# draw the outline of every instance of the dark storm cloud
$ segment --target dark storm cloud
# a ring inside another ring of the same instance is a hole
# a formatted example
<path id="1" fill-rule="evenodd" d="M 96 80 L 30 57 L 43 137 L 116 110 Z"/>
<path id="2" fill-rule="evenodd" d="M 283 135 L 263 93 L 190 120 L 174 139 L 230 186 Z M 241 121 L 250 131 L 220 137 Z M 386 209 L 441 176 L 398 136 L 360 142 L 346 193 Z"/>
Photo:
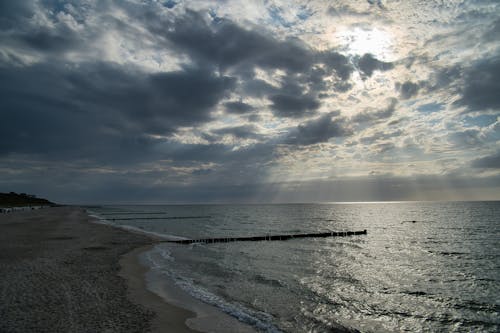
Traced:
<path id="1" fill-rule="evenodd" d="M 251 24 L 252 17 L 232 19 L 232 5 L 220 10 L 226 17 L 217 17 L 217 10 L 196 12 L 186 8 L 193 5 L 178 1 L 78 1 L 40 0 L 36 1 L 0 1 L 0 184 L 11 190 L 33 192 L 48 195 L 55 200 L 64 200 L 71 195 L 74 201 L 112 201 L 176 202 L 231 201 L 272 200 L 271 188 L 289 184 L 267 184 L 288 154 L 298 150 L 313 154 L 320 148 L 312 145 L 330 142 L 336 144 L 359 128 L 375 125 L 368 136 L 357 138 L 346 155 L 364 150 L 370 156 L 394 153 L 396 138 L 408 135 L 405 127 L 412 120 L 406 117 L 397 128 L 381 129 L 383 121 L 390 122 L 396 114 L 397 99 L 388 99 L 388 105 L 369 109 L 363 103 L 376 93 L 369 85 L 355 84 L 354 70 L 364 79 L 394 68 L 395 63 L 384 62 L 370 54 L 345 56 L 332 49 L 315 50 L 315 37 L 305 42 L 292 36 L 326 33 L 321 24 L 306 32 L 311 22 L 288 21 L 283 12 L 275 12 L 279 28 Z M 492 91 L 498 90 L 498 61 L 493 59 L 472 65 L 458 56 L 447 63 L 446 54 L 424 48 L 414 52 L 415 59 L 400 76 L 413 79 L 396 87 L 398 98 L 405 99 L 429 92 L 461 94 L 460 104 L 470 110 L 498 110 L 498 102 Z M 299 199 L 290 191 L 281 201 L 404 199 L 415 185 L 402 179 L 374 180 L 370 178 L 305 183 Z M 398 14 L 380 10 L 382 2 L 372 0 L 373 6 L 332 5 L 329 12 L 338 26 L 353 26 L 352 18 L 365 22 L 369 15 L 372 24 L 392 24 L 386 14 Z M 485 144 L 489 131 L 474 128 L 445 137 L 450 143 L 466 150 Z M 323 113 L 325 105 L 349 105 L 364 111 L 350 119 L 341 116 L 339 112 Z M 490 48 L 494 47 L 499 25 L 497 21 L 476 34 Z M 470 165 L 478 168 L 498 168 L 498 153 L 472 161 Z M 405 47 L 412 41 L 393 39 L 399 59 L 403 59 Z M 435 178 L 417 183 L 428 186 L 432 194 L 441 184 Z M 432 75 L 426 83 L 415 80 L 429 71 L 420 66 L 430 63 Z M 322 18 L 312 10 L 300 14 L 299 20 Z M 373 185 L 378 196 L 368 195 L 367 185 Z M 155 72 L 162 68 L 177 68 L 168 72 Z M 431 57 L 437 54 L 444 56 L 439 62 Z M 245 120 L 262 122 L 251 126 Z M 369 162 L 386 162 L 374 157 Z M 439 70 L 450 63 L 458 65 Z M 361 170 L 366 161 L 359 160 Z M 351 94 L 340 94 L 354 88 Z"/>
<path id="2" fill-rule="evenodd" d="M 275 115 L 282 117 L 300 117 L 304 115 L 307 111 L 311 111 L 315 110 L 319 108 L 320 104 L 315 98 L 307 95 L 298 96 L 292 95 L 288 95 L 279 94 L 270 96 L 270 100 L 274 103 L 271 106 Z"/>
<path id="3" fill-rule="evenodd" d="M 200 13 L 188 10 L 185 14 L 169 21 L 152 14 L 148 16 L 148 27 L 158 37 L 160 42 L 167 46 L 187 55 L 196 63 L 202 66 L 215 66 L 223 71 L 231 71 L 232 75 L 237 75 L 243 78 L 242 87 L 244 92 L 256 96 L 263 96 L 273 94 L 288 95 L 288 87 L 281 88 L 287 91 L 275 91 L 281 89 L 254 78 L 254 68 L 260 68 L 270 70 L 280 69 L 285 71 L 288 78 L 299 75 L 303 85 L 312 88 L 314 94 L 330 87 L 317 84 L 327 77 L 334 77 L 337 82 L 343 82 L 348 80 L 353 70 L 348 58 L 332 50 L 326 51 L 319 51 L 313 50 L 300 40 L 291 38 L 282 40 L 275 38 L 267 31 L 261 28 L 254 27 L 250 30 L 244 28 L 227 19 L 221 19 L 210 22 L 205 16 Z M 374 60 L 378 69 L 387 68 L 387 63 L 378 62 Z M 326 69 L 321 72 L 316 69 L 319 63 Z M 339 85 L 338 87 L 345 89 L 348 85 Z M 308 104 L 306 97 L 304 103 Z M 280 109 L 279 104 L 275 109 Z"/>
<path id="4" fill-rule="evenodd" d="M 456 102 L 457 105 L 466 106 L 469 111 L 475 111 L 500 110 L 500 56 L 498 56 L 493 58 L 480 61 L 475 64 L 466 70 L 464 77 L 464 84 L 461 90 L 461 99 Z"/>
<path id="5" fill-rule="evenodd" d="M 153 96 L 149 96 L 146 100 L 140 101 L 149 106 L 147 114 L 157 115 L 161 118 L 165 117 L 167 121 L 174 120 L 174 125 L 189 125 L 208 120 L 211 109 L 224 97 L 226 92 L 234 87 L 234 79 L 226 76 L 216 76 L 211 72 L 195 70 L 186 70 L 182 71 L 154 74 L 150 76 L 153 92 Z"/>
<path id="6" fill-rule="evenodd" d="M 259 79 L 252 78 L 254 79 L 249 79 L 242 82 L 241 85 L 242 90 L 248 95 L 261 98 L 273 93 L 276 93 L 280 90 L 263 80 Z"/>
<path id="7" fill-rule="evenodd" d="M 17 35 L 12 36 L 27 46 L 42 52 L 50 52 L 59 53 L 70 49 L 78 45 L 77 36 L 71 29 L 59 29 L 61 30 L 56 32 L 46 29 L 41 29 L 36 32 L 31 32 L 24 34 Z"/>
<path id="8" fill-rule="evenodd" d="M 189 10 L 183 16 L 177 17 L 172 21 L 165 21 L 158 17 L 156 21 L 148 22 L 150 30 L 159 36 L 163 36 L 171 45 L 176 47 L 201 63 L 206 62 L 217 65 L 223 69 L 244 63 L 248 63 L 266 68 L 278 68 L 296 72 L 306 70 L 311 64 L 314 53 L 301 42 L 293 39 L 282 41 L 277 40 L 269 36 L 254 30 L 247 30 L 226 19 L 210 23 L 205 16 L 197 12 Z"/>
<path id="9" fill-rule="evenodd" d="M 463 75 L 463 66 L 458 64 L 453 66 L 436 69 L 435 73 L 430 77 L 429 81 L 424 83 L 423 86 L 427 92 L 431 93 L 444 88 L 455 90 L 454 86 L 459 82 Z"/>
<path id="10" fill-rule="evenodd" d="M 240 126 L 232 127 L 227 127 L 215 130 L 211 132 L 218 135 L 231 135 L 237 138 L 247 139 L 250 138 L 259 138 L 256 127 L 251 125 L 244 125 Z"/>
<path id="11" fill-rule="evenodd" d="M 65 21 L 55 16 L 55 12 L 41 8 L 38 3 L 27 1 L 4 1 L 0 6 L 0 37 L 3 46 L 38 52 L 43 55 L 55 55 L 60 54 L 71 49 L 78 48 L 83 41 L 79 34 L 69 27 Z M 37 19 L 44 24 L 34 22 L 33 18 L 42 13 L 45 15 L 45 19 Z"/>
<path id="12" fill-rule="evenodd" d="M 5 30 L 16 28 L 20 20 L 24 18 L 29 18 L 34 14 L 35 8 L 33 3 L 29 1 L 0 1 L 0 29 Z"/>
<path id="13" fill-rule="evenodd" d="M 228 113 L 242 114 L 247 113 L 255 109 L 254 108 L 254 107 L 246 103 L 239 101 L 236 101 L 232 102 L 228 102 L 224 103 L 225 108 Z"/>
<path id="14" fill-rule="evenodd" d="M 483 168 L 496 169 L 500 169 L 500 151 L 496 153 L 495 154 L 476 159 L 472 161 L 471 166 L 475 168 Z"/>
<path id="15" fill-rule="evenodd" d="M 353 87 L 349 81 L 354 70 L 352 59 L 333 50 L 315 50 L 299 39 L 294 38 L 280 39 L 262 27 L 245 28 L 226 18 L 211 16 L 187 9 L 185 13 L 175 16 L 161 16 L 153 12 L 147 12 L 141 18 L 160 46 L 187 56 L 197 66 L 203 68 L 213 68 L 238 78 L 236 91 L 242 95 L 266 98 L 272 102 L 270 107 L 276 117 L 301 117 L 320 108 L 320 97 L 336 92 L 345 92 Z M 371 76 L 375 70 L 384 71 L 394 68 L 392 64 L 378 60 L 372 55 L 366 54 L 355 62 L 364 76 Z M 275 78 L 279 85 L 272 85 L 256 76 L 255 69 L 262 69 Z M 225 105 L 227 112 L 242 113 L 250 111 L 244 104 L 228 104 Z M 276 70 L 283 70 L 285 75 L 272 73 Z"/>
<path id="16" fill-rule="evenodd" d="M 484 35 L 484 39 L 489 42 L 492 42 L 500 40 L 500 19 L 498 19 L 492 23 L 491 27 Z"/>
<path id="17" fill-rule="evenodd" d="M 34 65 L 29 67 L 0 67 L 0 107 L 2 111 L 2 121 L 0 125 L 0 153 L 51 153 L 64 155 L 63 152 L 86 155 L 89 159 L 101 154 L 133 156 L 127 152 L 127 146 L 147 147 L 152 145 L 151 141 L 145 140 L 148 134 L 170 134 L 179 126 L 195 125 L 209 120 L 211 110 L 233 86 L 233 81 L 230 77 L 219 76 L 207 71 L 186 69 L 181 71 L 155 74 L 147 74 L 118 66 L 104 63 L 94 63 L 75 66 Z"/>
<path id="18" fill-rule="evenodd" d="M 340 137 L 352 135 L 352 132 L 345 118 L 339 117 L 338 118 L 339 112 L 333 112 L 328 114 L 323 115 L 316 119 L 314 119 L 299 125 L 296 129 L 290 131 L 287 138 L 285 139 L 284 143 L 294 145 L 310 145 L 325 142 L 334 137 Z"/>
<path id="19" fill-rule="evenodd" d="M 189 11 L 173 19 L 167 19 L 147 11 L 130 11 L 131 18 L 142 18 L 158 43 L 158 48 L 167 47 L 171 50 L 185 54 L 193 61 L 193 65 L 174 72 L 150 74 L 133 67 L 102 62 L 62 63 L 58 66 L 51 62 L 16 67 L 0 66 L 0 105 L 2 112 L 0 154 L 34 154 L 55 160 L 71 158 L 92 160 L 109 165 L 168 158 L 195 161 L 231 161 L 235 155 L 250 161 L 255 158 L 250 154 L 261 154 L 269 161 L 273 149 L 266 145 L 234 152 L 231 146 L 217 145 L 178 145 L 164 139 L 155 139 L 152 135 L 169 136 L 181 126 L 197 126 L 212 120 L 211 111 L 233 91 L 270 100 L 273 113 L 279 117 L 300 117 L 319 108 L 318 92 L 335 88 L 324 84 L 324 78 L 328 77 L 338 84 L 348 80 L 353 70 L 348 58 L 333 51 L 314 51 L 298 39 L 279 40 L 260 28 L 245 29 L 227 19 L 209 20 L 200 13 Z M 99 35 L 98 30 L 82 36 L 78 35 L 63 22 L 57 21 L 54 16 L 63 6 L 45 12 L 57 24 L 39 28 L 32 25 L 20 26 L 38 10 L 45 10 L 42 6 L 2 4 L 4 10 L 0 16 L 2 27 L 14 28 L 5 36 L 11 46 L 35 50 L 42 58 L 55 60 L 57 56 L 71 49 L 81 49 L 88 38 Z M 257 132 L 252 126 L 237 126 L 213 131 L 215 135 L 230 135 L 240 139 L 259 139 Z M 270 70 L 281 69 L 286 73 L 278 87 L 254 77 L 256 67 Z M 137 31 L 127 22 L 114 17 L 104 17 L 106 27 L 123 31 L 129 38 L 136 38 Z M 232 101 L 223 104 L 227 112 L 245 114 L 255 110 L 250 104 Z M 297 139 L 301 142 L 320 140 L 312 137 L 307 126 L 299 129 L 299 135 L 307 135 L 309 139 Z M 343 131 L 332 121 L 328 128 L 334 136 Z M 235 77 L 217 74 L 222 69 Z M 127 4 L 120 7 L 126 10 L 137 7 Z M 306 89 L 311 93 L 303 94 Z"/>
<path id="20" fill-rule="evenodd" d="M 348 80 L 353 70 L 353 69 L 349 62 L 349 59 L 345 56 L 333 51 L 327 51 L 319 53 L 319 57 L 322 63 L 327 66 L 330 70 L 335 70 L 338 76 L 343 80 Z"/>
<path id="21" fill-rule="evenodd" d="M 415 83 L 410 81 L 407 81 L 402 84 L 397 83 L 396 88 L 400 93 L 402 99 L 408 99 L 412 97 L 417 95 L 420 88 L 420 86 L 419 85 Z"/>
<path id="22" fill-rule="evenodd" d="M 372 55 L 367 53 L 367 54 L 363 55 L 358 61 L 358 66 L 362 73 L 367 76 L 369 77 L 377 70 L 382 71 L 386 71 L 391 69 L 395 67 L 394 66 L 393 64 L 388 62 L 384 62 L 377 59 Z"/>
<path id="23" fill-rule="evenodd" d="M 396 98 L 388 98 L 388 104 L 385 108 L 377 110 L 373 110 L 369 109 L 363 111 L 355 115 L 352 119 L 355 122 L 360 122 L 358 123 L 366 122 L 383 120 L 388 118 L 392 116 L 396 109 L 398 102 Z"/>

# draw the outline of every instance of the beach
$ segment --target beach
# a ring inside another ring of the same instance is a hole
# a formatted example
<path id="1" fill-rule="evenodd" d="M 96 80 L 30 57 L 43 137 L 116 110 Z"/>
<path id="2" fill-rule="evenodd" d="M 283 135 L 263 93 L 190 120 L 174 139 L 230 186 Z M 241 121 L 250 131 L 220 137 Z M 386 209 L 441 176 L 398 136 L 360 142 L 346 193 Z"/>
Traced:
<path id="1" fill-rule="evenodd" d="M 185 305 L 177 293 L 183 292 L 251 326 L 258 331 L 299 333 L 311 331 L 316 332 L 428 332 L 498 332 L 498 219 L 500 207 L 499 202 L 386 202 L 377 203 L 194 205 L 111 205 L 89 208 L 89 212 L 104 223 L 169 239 L 242 238 L 269 235 L 304 234 L 322 234 L 326 231 L 367 230 L 366 234 L 341 237 L 297 238 L 281 241 L 243 241 L 223 243 L 197 243 L 188 245 L 165 242 L 156 244 L 145 252 L 140 249 L 140 261 L 150 267 L 146 278 L 148 288 L 173 304 L 198 313 L 196 318 L 189 318 L 186 322 L 192 329 L 207 330 L 208 324 L 218 322 L 213 315 L 206 316 L 208 323 L 199 323 L 200 311 Z M 218 326 L 209 331 L 222 332 Z"/>
<path id="2" fill-rule="evenodd" d="M 147 269 L 138 262 L 137 255 L 151 246 L 153 240 L 146 236 L 95 223 L 80 207 L 58 207 L 12 213 L 0 215 L 0 332 L 9 332 L 194 332 L 184 324 L 189 317 L 196 317 L 194 313 L 166 303 L 159 297 L 146 289 L 144 278 Z"/>
<path id="3" fill-rule="evenodd" d="M 350 332 L 445 331 L 468 332 L 498 332 L 498 217 L 500 206 L 499 202 L 389 203 L 266 205 L 136 205 L 102 206 L 85 209 L 74 207 L 45 208 L 0 214 L 0 332 L 252 332 L 256 331 L 297 333 L 307 331 Z M 159 241 L 163 239 L 183 237 L 190 239 L 294 233 L 315 233 L 326 230 L 363 230 L 368 225 L 368 234 L 339 237 L 186 245 Z"/>

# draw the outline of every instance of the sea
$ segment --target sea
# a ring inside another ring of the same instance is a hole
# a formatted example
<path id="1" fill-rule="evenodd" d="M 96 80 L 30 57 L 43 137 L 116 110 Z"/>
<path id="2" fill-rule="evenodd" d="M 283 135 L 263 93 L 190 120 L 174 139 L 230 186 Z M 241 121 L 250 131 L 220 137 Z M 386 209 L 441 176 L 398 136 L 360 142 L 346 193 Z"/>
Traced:
<path id="1" fill-rule="evenodd" d="M 192 239 L 367 230 L 367 234 L 345 237 L 299 238 L 282 241 L 258 241 L 184 244 L 160 243 L 146 254 L 151 269 L 157 271 L 157 284 L 163 278 L 173 281 L 177 287 L 201 301 L 213 306 L 262 332 L 333 332 L 347 330 L 363 332 L 500 332 L 500 202 L 378 202 L 364 203 L 209 205 L 113 205 L 87 208 L 90 213 L 100 218 L 102 222 L 132 230 L 154 234 L 165 239 Z"/>

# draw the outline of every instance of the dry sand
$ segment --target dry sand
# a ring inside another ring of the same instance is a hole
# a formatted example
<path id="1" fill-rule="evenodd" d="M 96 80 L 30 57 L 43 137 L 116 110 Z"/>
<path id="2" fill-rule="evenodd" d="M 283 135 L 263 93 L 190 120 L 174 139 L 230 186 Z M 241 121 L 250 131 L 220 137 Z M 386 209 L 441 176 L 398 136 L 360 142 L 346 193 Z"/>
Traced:
<path id="1" fill-rule="evenodd" d="M 193 332 L 183 323 L 196 314 L 163 302 L 157 295 L 146 290 L 143 277 L 146 269 L 136 261 L 137 254 L 152 242 L 151 238 L 103 225 L 88 223 L 91 219 L 82 209 L 73 207 L 59 207 L 0 215 L 0 332 L 146 332 L 152 330 L 159 332 Z M 122 259 L 123 269 L 120 274 L 120 257 L 136 248 L 136 250 Z"/>

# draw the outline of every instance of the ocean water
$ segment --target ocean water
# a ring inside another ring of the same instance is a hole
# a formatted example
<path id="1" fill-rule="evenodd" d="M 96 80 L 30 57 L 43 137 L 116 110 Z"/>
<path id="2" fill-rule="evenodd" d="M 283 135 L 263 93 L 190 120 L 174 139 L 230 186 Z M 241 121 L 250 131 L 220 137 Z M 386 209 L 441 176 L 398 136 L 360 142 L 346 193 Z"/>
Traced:
<path id="1" fill-rule="evenodd" d="M 500 202 L 408 202 L 400 203 L 303 204 L 263 205 L 207 205 L 105 206 L 89 209 L 111 224 L 120 225 L 167 236 L 194 238 L 249 236 L 311 232 L 359 230 L 367 229 L 368 235 L 345 237 L 295 239 L 284 241 L 268 241 L 186 245 L 162 243 L 146 254 L 151 267 L 196 298 L 212 305 L 263 332 L 326 332 L 344 328 L 367 332 L 499 332 L 500 325 Z"/>

